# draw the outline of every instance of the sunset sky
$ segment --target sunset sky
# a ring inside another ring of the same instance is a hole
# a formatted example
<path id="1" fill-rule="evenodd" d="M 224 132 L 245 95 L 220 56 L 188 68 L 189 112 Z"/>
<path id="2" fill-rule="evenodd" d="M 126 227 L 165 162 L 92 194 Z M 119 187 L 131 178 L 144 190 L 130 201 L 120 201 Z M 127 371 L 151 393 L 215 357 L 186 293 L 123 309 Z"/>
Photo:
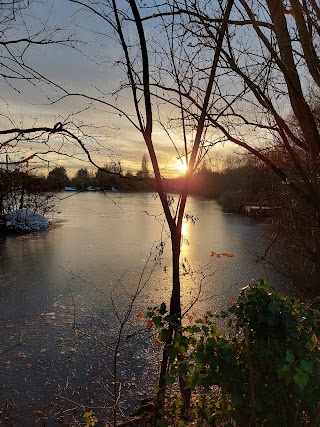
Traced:
<path id="1" fill-rule="evenodd" d="M 32 3 L 26 21 L 29 33 L 34 34 L 38 29 L 59 27 L 66 29 L 52 37 L 70 38 L 78 41 L 72 47 L 61 44 L 54 44 L 42 46 L 38 45 L 29 50 L 26 57 L 29 64 L 40 73 L 50 80 L 71 92 L 97 97 L 116 90 L 124 80 L 124 73 L 119 74 L 119 68 L 113 66 L 114 62 L 122 56 L 121 50 L 104 22 L 79 10 L 79 6 L 64 0 L 57 0 L 50 3 Z M 102 104 L 91 105 L 89 101 L 77 95 L 55 102 L 64 93 L 40 82 L 33 85 L 17 81 L 12 85 L 1 78 L 1 123 L 5 126 L 19 127 L 38 126 L 52 126 L 57 122 L 75 122 L 83 127 L 83 140 L 94 155 L 96 162 L 102 166 L 107 162 L 120 160 L 125 171 L 136 172 L 140 167 L 143 154 L 147 152 L 142 136 L 126 118 Z M 166 176 L 175 176 L 183 173 L 183 165 L 173 147 L 172 141 L 181 153 L 183 146 L 178 131 L 170 132 L 171 142 L 163 128 L 154 121 L 153 139 L 162 173 Z M 56 136 L 52 147 L 60 149 L 61 155 L 52 154 L 46 155 L 43 172 L 59 165 L 64 165 L 71 176 L 80 167 L 93 168 L 86 163 L 86 159 L 81 149 L 70 143 L 62 143 L 60 136 Z M 117 97 L 117 106 L 122 109 L 136 121 L 130 92 L 126 90 Z M 10 31 L 9 36 L 16 37 L 27 34 L 20 26 Z M 17 158 L 17 148 L 13 149 L 8 148 L 6 153 L 11 160 Z M 19 156 L 25 155 L 31 147 L 26 145 L 19 148 Z M 35 158 L 30 162 L 29 167 L 33 168 L 39 165 L 39 159 Z M 103 100 L 113 103 L 115 98 L 104 95 Z M 172 112 L 168 107 L 164 107 L 165 114 L 169 117 Z M 190 144 L 194 135 L 190 132 L 187 137 Z M 65 151 L 69 156 L 66 160 Z"/>
<path id="2" fill-rule="evenodd" d="M 28 37 L 35 39 L 51 39 L 56 43 L 38 44 L 28 47 L 24 42 L 10 46 L 8 52 L 2 47 L 2 68 L 9 73 L 20 72 L 32 78 L 28 83 L 25 79 L 1 79 L 0 124 L 2 129 L 46 126 L 52 127 L 59 122 L 79 137 L 90 153 L 95 163 L 102 167 L 107 163 L 120 161 L 124 171 L 135 173 L 140 169 L 142 157 L 147 151 L 139 126 L 125 64 L 123 50 L 119 43 L 119 36 L 113 28 L 114 18 L 107 1 L 73 0 L 46 0 L 40 3 L 34 0 L 24 12 L 23 20 L 18 18 L 3 32 L 7 40 Z M 273 110 L 286 120 L 291 112 L 290 100 L 285 89 L 285 79 L 274 64 L 270 66 L 269 53 L 247 20 L 243 26 L 232 24 L 246 15 L 238 2 L 228 28 L 230 37 L 223 42 L 225 52 L 221 54 L 207 113 L 208 131 L 200 138 L 204 148 L 202 154 L 210 147 L 209 156 L 221 169 L 221 159 L 239 150 L 239 146 L 250 146 L 257 150 L 272 149 L 278 143 Z M 152 95 L 153 117 L 153 130 L 152 137 L 162 176 L 181 175 L 184 161 L 184 144 L 181 125 L 177 78 L 185 95 L 182 102 L 187 121 L 186 142 L 190 153 L 196 133 L 195 129 L 203 102 L 216 47 L 215 37 L 211 38 L 208 43 L 200 23 L 174 21 L 173 33 L 167 33 L 170 23 L 161 21 L 154 13 L 169 4 L 149 0 L 138 3 L 142 17 L 151 17 L 143 21 L 149 55 L 149 71 Z M 81 146 L 55 133 L 47 143 L 24 141 L 17 146 L 7 145 L 0 152 L 1 160 L 18 161 L 34 152 L 38 153 L 29 163 L 29 168 L 41 167 L 46 172 L 56 166 L 65 166 L 71 177 L 79 167 L 91 168 Z M 126 1 L 116 0 L 123 19 L 121 26 L 128 48 L 134 78 L 137 83 L 137 95 L 140 111 L 144 121 L 144 102 L 141 79 L 142 64 L 136 27 Z M 270 37 L 270 18 L 258 1 L 252 6 L 261 18 L 266 37 Z M 204 2 L 208 19 L 221 18 L 221 11 L 215 2 Z M 23 51 L 25 64 L 47 79 L 31 75 L 32 71 L 13 62 L 9 55 L 16 56 Z M 310 88 L 302 65 L 299 70 L 306 95 Z M 248 81 L 263 91 L 264 104 Z M 89 12 L 82 4 L 92 5 L 97 10 L 95 14 Z M 228 55 L 235 58 L 238 65 L 234 68 L 229 62 Z M 218 32 L 213 23 L 212 32 Z M 167 20 L 171 19 L 169 10 Z"/>

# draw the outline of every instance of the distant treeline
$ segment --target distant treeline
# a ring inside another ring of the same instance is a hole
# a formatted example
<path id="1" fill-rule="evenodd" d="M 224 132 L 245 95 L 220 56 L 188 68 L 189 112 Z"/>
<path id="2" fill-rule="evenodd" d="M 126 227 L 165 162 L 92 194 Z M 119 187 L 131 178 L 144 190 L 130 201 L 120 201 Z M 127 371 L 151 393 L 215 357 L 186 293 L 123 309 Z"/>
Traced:
<path id="1" fill-rule="evenodd" d="M 220 172 L 213 171 L 204 164 L 192 177 L 189 188 L 189 194 L 197 196 L 215 199 L 219 201 L 225 211 L 242 212 L 246 204 L 260 204 L 264 205 L 273 203 L 283 186 L 270 169 L 263 165 L 248 160 L 244 162 L 237 162 Z M 67 186 L 72 186 L 79 190 L 93 189 L 109 191 L 114 190 L 122 192 L 156 192 L 156 183 L 146 167 L 142 165 L 142 169 L 135 175 L 129 173 L 123 174 L 121 163 L 105 165 L 104 169 L 99 170 L 94 173 L 80 168 L 72 179 L 68 178 L 66 171 L 63 167 L 55 168 L 49 172 L 47 179 L 47 188 L 54 190 L 60 190 Z M 166 192 L 179 194 L 183 188 L 184 182 L 184 176 L 174 178 L 164 178 L 163 182 Z"/>
<path id="2" fill-rule="evenodd" d="M 219 202 L 225 212 L 231 212 L 244 213 L 245 205 L 250 204 L 274 206 L 278 203 L 280 193 L 286 192 L 285 186 L 275 175 L 271 169 L 262 164 L 253 162 L 249 159 L 227 167 L 222 172 L 215 172 L 205 166 L 201 168 L 193 175 L 189 191 L 191 195 L 215 199 Z M 180 178 L 167 181 L 167 190 L 174 192 L 178 192 L 182 188 L 183 178 Z"/>
<path id="3" fill-rule="evenodd" d="M 46 191 L 59 191 L 71 186 L 80 191 L 90 189 L 109 191 L 114 190 L 122 192 L 156 192 L 156 184 L 154 179 L 146 168 L 135 175 L 129 173 L 123 174 L 121 164 L 106 165 L 104 169 L 93 172 L 85 168 L 79 169 L 73 178 L 69 179 L 65 167 L 56 167 L 50 171 L 47 177 L 40 177 L 34 174 L 25 172 L 0 170 L 0 207 L 3 199 L 14 193 L 17 198 L 23 198 L 24 193 L 38 193 Z M 220 172 L 215 172 L 205 165 L 195 172 L 190 183 L 189 194 L 218 200 L 225 211 L 242 212 L 246 204 L 256 204 L 267 205 L 274 204 L 285 187 L 268 167 L 247 161 L 239 166 L 239 162 L 234 166 L 230 166 Z M 162 179 L 167 193 L 178 193 L 182 190 L 184 183 L 184 176 L 176 178 Z"/>

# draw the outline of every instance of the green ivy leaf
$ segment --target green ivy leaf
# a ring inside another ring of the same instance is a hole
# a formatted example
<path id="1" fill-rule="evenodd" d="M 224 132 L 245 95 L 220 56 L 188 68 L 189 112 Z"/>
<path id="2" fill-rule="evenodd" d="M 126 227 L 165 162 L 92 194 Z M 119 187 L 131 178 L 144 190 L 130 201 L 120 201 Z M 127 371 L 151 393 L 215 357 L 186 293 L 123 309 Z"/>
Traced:
<path id="1" fill-rule="evenodd" d="M 166 372 L 165 377 L 167 384 L 172 385 L 175 381 L 175 377 L 171 375 L 168 372 L 167 374 Z"/>
<path id="2" fill-rule="evenodd" d="M 154 385 L 153 388 L 154 393 L 156 394 L 160 391 L 160 387 L 156 385 Z"/>
<path id="3" fill-rule="evenodd" d="M 293 353 L 291 352 L 287 352 L 286 356 L 286 360 L 289 364 L 293 364 L 295 361 L 295 357 Z"/>
<path id="4" fill-rule="evenodd" d="M 168 339 L 170 335 L 170 331 L 167 329 L 162 329 L 159 334 L 159 338 L 158 336 L 159 341 L 166 343 Z"/>
<path id="5" fill-rule="evenodd" d="M 312 374 L 313 370 L 313 362 L 311 360 L 307 360 L 303 359 L 299 362 L 299 368 L 300 366 L 301 370 L 310 375 Z"/>
<path id="6" fill-rule="evenodd" d="M 154 316 L 153 318 L 152 316 L 152 321 L 153 321 L 155 326 L 158 328 L 159 328 L 163 325 L 162 322 L 162 318 L 159 316 Z"/>
<path id="7" fill-rule="evenodd" d="M 309 376 L 308 374 L 302 371 L 298 368 L 296 368 L 296 373 L 293 377 L 294 382 L 296 383 L 301 390 L 303 390 L 306 386 L 308 382 Z"/>
<path id="8" fill-rule="evenodd" d="M 164 420 L 161 420 L 157 422 L 157 427 L 169 427 L 169 426 L 168 422 Z"/>
<path id="9" fill-rule="evenodd" d="M 161 305 L 160 304 L 159 314 L 163 315 L 165 314 L 167 310 L 166 309 L 166 305 L 163 301 Z"/>

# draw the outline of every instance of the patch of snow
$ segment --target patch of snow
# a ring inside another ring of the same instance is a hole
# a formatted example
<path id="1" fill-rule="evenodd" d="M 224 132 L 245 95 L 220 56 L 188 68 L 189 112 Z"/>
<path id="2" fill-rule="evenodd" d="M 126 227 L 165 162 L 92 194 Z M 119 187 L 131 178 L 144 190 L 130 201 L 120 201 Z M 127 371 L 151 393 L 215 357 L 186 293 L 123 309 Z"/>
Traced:
<path id="1" fill-rule="evenodd" d="M 5 224 L 9 229 L 28 231 L 44 229 L 49 227 L 48 221 L 41 215 L 29 209 L 19 209 L 10 212 L 6 215 Z"/>

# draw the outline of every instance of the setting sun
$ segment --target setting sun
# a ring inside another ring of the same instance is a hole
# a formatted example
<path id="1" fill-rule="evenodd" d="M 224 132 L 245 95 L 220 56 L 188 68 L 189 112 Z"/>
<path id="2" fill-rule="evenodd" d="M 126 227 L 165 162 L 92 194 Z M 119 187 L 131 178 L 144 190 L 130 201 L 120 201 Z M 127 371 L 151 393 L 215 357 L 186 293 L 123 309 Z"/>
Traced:
<path id="1" fill-rule="evenodd" d="M 176 171 L 177 170 L 181 173 L 186 173 L 188 169 L 188 165 L 185 164 L 185 163 L 181 163 L 175 166 Z"/>

